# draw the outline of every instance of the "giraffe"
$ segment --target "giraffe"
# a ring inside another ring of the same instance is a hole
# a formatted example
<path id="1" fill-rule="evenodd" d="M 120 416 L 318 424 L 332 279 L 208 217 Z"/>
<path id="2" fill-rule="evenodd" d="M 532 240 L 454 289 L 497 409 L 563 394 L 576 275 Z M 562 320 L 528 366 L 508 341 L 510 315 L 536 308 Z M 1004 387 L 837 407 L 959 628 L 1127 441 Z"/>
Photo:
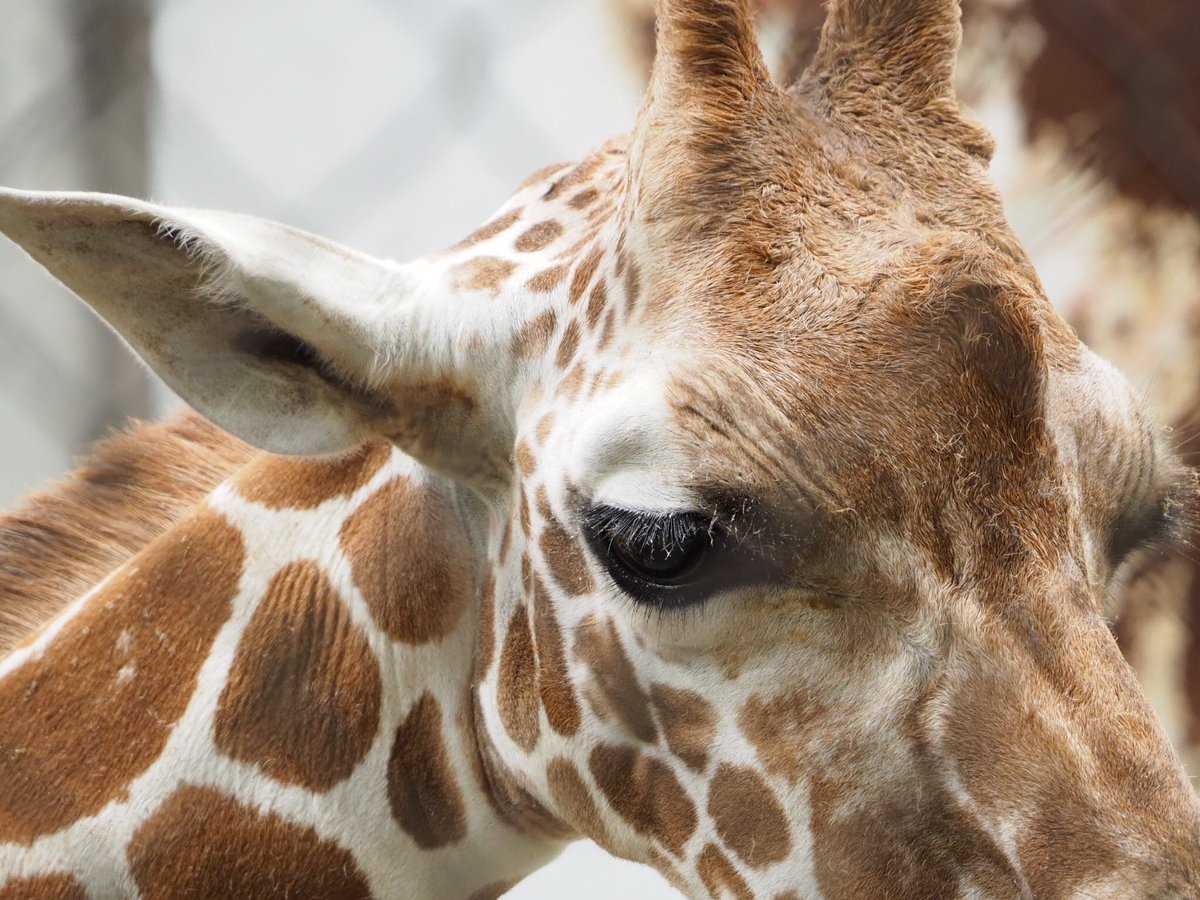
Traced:
<path id="1" fill-rule="evenodd" d="M 1197 490 L 1118 372 L 1086 349 L 1049 303 L 986 178 L 990 138 L 959 109 L 951 84 L 960 28 L 955 0 L 833 0 L 811 65 L 787 88 L 767 76 L 746 0 L 661 0 L 655 75 L 633 132 L 582 161 L 537 172 L 486 224 L 449 251 L 403 265 L 374 259 L 278 224 L 97 194 L 0 192 L 0 229 L 98 311 L 215 429 L 188 418 L 154 437 L 180 456 L 124 492 L 160 508 L 109 546 L 102 504 L 41 576 L 19 537 L 38 533 L 46 497 L 5 526 L 6 570 L 25 571 L 41 629 L 17 636 L 0 671 L 0 897 L 217 896 L 496 897 L 582 834 L 618 856 L 649 863 L 694 897 L 1181 897 L 1200 891 L 1200 810 L 1187 778 L 1104 622 L 1107 585 L 1148 546 L 1171 538 Z"/>

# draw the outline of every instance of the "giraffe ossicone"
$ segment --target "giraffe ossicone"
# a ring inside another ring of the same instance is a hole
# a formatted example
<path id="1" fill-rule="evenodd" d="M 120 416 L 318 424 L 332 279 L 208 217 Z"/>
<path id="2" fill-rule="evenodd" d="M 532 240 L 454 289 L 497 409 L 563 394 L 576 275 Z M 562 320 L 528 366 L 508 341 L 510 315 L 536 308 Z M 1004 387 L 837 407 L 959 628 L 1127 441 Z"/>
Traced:
<path id="1" fill-rule="evenodd" d="M 1119 374 L 1088 351 L 1051 308 L 986 176 L 991 139 L 959 109 L 950 85 L 960 28 L 955 0 L 832 0 L 817 54 L 795 85 L 774 85 L 762 62 L 746 0 L 659 0 L 659 56 L 635 131 L 580 162 L 538 172 L 490 221 L 449 251 L 404 265 L 373 259 L 281 225 L 94 194 L 0 193 L 0 229 L 98 311 L 171 386 L 224 432 L 187 418 L 154 437 L 174 468 L 137 470 L 124 497 L 147 503 L 139 529 L 76 534 L 55 554 L 19 542 L 66 502 L 49 496 L 0 526 L 0 569 L 29 572 L 24 587 L 0 580 L 0 604 L 26 604 L 41 630 L 0 637 L 0 897 L 497 897 L 579 835 L 654 867 L 688 897 L 745 898 L 1194 896 L 1200 891 L 1200 814 L 1191 786 L 1104 622 L 1104 597 L 1131 548 L 1167 536 L 1196 489 Z"/>

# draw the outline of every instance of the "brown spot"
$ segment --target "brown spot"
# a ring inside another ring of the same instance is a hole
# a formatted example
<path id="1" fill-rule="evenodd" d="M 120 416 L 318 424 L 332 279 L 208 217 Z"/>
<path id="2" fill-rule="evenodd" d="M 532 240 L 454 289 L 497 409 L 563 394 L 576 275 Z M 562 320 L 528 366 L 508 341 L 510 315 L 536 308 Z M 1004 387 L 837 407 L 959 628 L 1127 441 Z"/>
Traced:
<path id="1" fill-rule="evenodd" d="M 275 898 L 316 897 L 333 900 L 367 900 L 372 894 L 351 853 L 331 840 L 321 838 L 313 829 L 291 823 L 273 813 L 261 813 L 209 788 L 185 786 L 176 791 L 134 834 L 127 853 L 133 876 L 143 900 L 206 900 L 217 897 Z"/>
<path id="2" fill-rule="evenodd" d="M 703 771 L 707 764 L 709 750 L 717 735 L 717 716 L 710 704 L 700 695 L 692 691 L 673 688 L 662 684 L 656 684 L 651 687 L 650 697 L 662 726 L 670 750 L 690 768 L 698 772 Z"/>
<path id="3" fill-rule="evenodd" d="M 495 579 L 493 571 L 489 569 L 485 576 L 485 581 L 481 596 L 481 615 L 480 638 L 477 667 L 478 678 L 483 678 L 490 669 L 495 653 Z M 506 525 L 506 534 L 511 525 L 509 521 Z"/>
<path id="4" fill-rule="evenodd" d="M 641 274 L 640 267 L 636 261 L 630 260 L 626 269 L 624 278 L 626 307 L 626 314 L 631 315 L 641 292 Z"/>
<path id="5" fill-rule="evenodd" d="M 549 165 L 538 170 L 532 174 L 523 182 L 518 186 L 518 191 L 546 181 L 555 175 L 567 169 L 571 165 L 568 163 L 561 163 Z"/>
<path id="6" fill-rule="evenodd" d="M 603 255 L 603 246 L 596 246 L 591 251 L 580 263 L 573 277 L 569 293 L 571 302 L 576 302 L 583 297 L 595 274 Z"/>
<path id="7" fill-rule="evenodd" d="M 682 855 L 684 847 L 695 831 L 697 818 L 694 805 L 670 768 L 658 760 L 631 747 L 602 745 L 593 750 L 589 758 L 589 768 L 596 782 L 613 808 L 638 832 L 655 838 L 677 857 Z"/>
<path id="8" fill-rule="evenodd" d="M 433 849 L 459 843 L 467 834 L 466 813 L 461 790 L 443 736 L 443 720 L 438 701 L 427 692 L 414 705 L 397 730 L 388 763 L 387 779 L 388 795 L 393 818 L 421 849 Z"/>
<path id="9" fill-rule="evenodd" d="M 788 891 L 774 895 L 773 900 L 802 900 L 795 891 Z"/>
<path id="10" fill-rule="evenodd" d="M 570 824 L 582 835 L 605 847 L 611 847 L 611 842 L 607 827 L 593 799 L 592 794 L 575 765 L 565 758 L 557 757 L 551 760 L 547 768 L 547 779 L 552 798 L 562 819 Z"/>
<path id="11" fill-rule="evenodd" d="M 532 528 L 530 508 L 526 492 L 521 492 L 521 496 L 518 513 L 518 517 L 523 534 L 528 541 Z"/>
<path id="12" fill-rule="evenodd" d="M 452 248 L 450 252 L 460 251 L 471 247 L 497 236 L 512 227 L 521 217 L 523 209 L 518 207 L 490 221 L 479 228 Z"/>
<path id="13" fill-rule="evenodd" d="M 560 369 L 564 369 L 574 357 L 579 347 L 581 332 L 578 322 L 572 321 L 565 330 L 556 355 L 556 366 Z"/>
<path id="14" fill-rule="evenodd" d="M 539 444 L 544 447 L 549 437 L 555 421 L 554 412 L 547 412 L 538 423 L 536 429 L 536 436 Z"/>
<path id="15" fill-rule="evenodd" d="M 196 677 L 216 635 L 230 614 L 245 560 L 241 534 L 219 515 L 204 509 L 151 544 L 132 565 L 121 571 L 66 625 L 40 658 L 31 660 L 0 681 L 0 835 L 0 841 L 28 843 L 93 813 L 124 794 L 126 786 L 157 759 L 194 691 Z"/>
<path id="16" fill-rule="evenodd" d="M 451 273 L 453 287 L 458 290 L 475 291 L 487 291 L 494 295 L 498 294 L 503 284 L 512 274 L 516 267 L 516 263 L 497 257 L 479 257 L 464 262 L 454 267 Z"/>
<path id="17" fill-rule="evenodd" d="M 537 252 L 544 249 L 560 237 L 563 232 L 563 227 L 555 220 L 546 220 L 532 226 L 518 237 L 515 243 L 516 250 L 523 253 Z"/>
<path id="18" fill-rule="evenodd" d="M 451 503 L 435 489 L 418 487 L 405 477 L 390 481 L 370 498 L 342 525 L 341 545 L 351 562 L 354 582 L 363 595 L 376 623 L 393 639 L 412 644 L 423 644 L 446 637 L 459 622 L 472 591 L 473 576 L 470 545 Z"/>
<path id="19" fill-rule="evenodd" d="M 64 874 L 54 874 L 9 880 L 0 887 L 0 900 L 88 900 L 89 894 L 74 877 Z"/>
<path id="20" fill-rule="evenodd" d="M 315 562 L 296 562 L 282 569 L 272 580 L 241 641 L 214 720 L 214 741 L 217 749 L 235 759 L 256 764 L 275 780 L 323 792 L 348 777 L 370 748 L 378 726 L 382 686 L 377 662 L 363 632 L 352 620 L 332 584 Z"/>
<path id="21" fill-rule="evenodd" d="M 545 352 L 556 330 L 558 319 L 557 314 L 552 308 L 541 313 L 525 323 L 515 336 L 513 343 L 513 350 L 516 355 L 522 358 L 532 358 Z"/>
<path id="22" fill-rule="evenodd" d="M 258 452 L 189 411 L 161 424 L 133 423 L 128 430 L 98 444 L 73 474 L 51 490 L 33 495 L 17 510 L 0 515 L 0 657 L 5 654 L 189 512 L 205 495 Z"/>
<path id="23" fill-rule="evenodd" d="M 522 475 L 526 478 L 531 477 L 535 472 L 537 468 L 537 461 L 533 449 L 527 441 L 523 439 L 517 443 L 516 456 L 519 469 Z"/>
<path id="24" fill-rule="evenodd" d="M 731 893 L 736 900 L 754 900 L 754 894 L 733 865 L 715 845 L 710 843 L 706 845 L 698 860 L 697 870 L 704 885 L 715 900 L 724 900 Z"/>
<path id="25" fill-rule="evenodd" d="M 543 558 L 558 585 L 572 595 L 587 594 L 596 588 L 582 552 L 577 544 L 554 517 L 544 488 L 540 488 L 538 500 L 539 512 L 544 520 L 539 542 Z"/>
<path id="26" fill-rule="evenodd" d="M 605 318 L 605 323 L 599 340 L 597 346 L 597 351 L 604 351 L 611 345 L 616 333 L 616 317 L 615 310 L 610 308 Z"/>
<path id="27" fill-rule="evenodd" d="M 752 769 L 723 763 L 718 769 L 709 789 L 708 809 L 723 840 L 741 859 L 753 868 L 759 868 L 783 860 L 791 850 L 790 830 L 785 814 L 776 796 L 759 774 Z"/>
<path id="28" fill-rule="evenodd" d="M 599 196 L 599 191 L 594 188 L 588 188 L 581 191 L 575 195 L 568 201 L 568 205 L 575 210 L 581 210 L 594 203 Z"/>
<path id="29" fill-rule="evenodd" d="M 586 312 L 586 319 L 589 329 L 594 330 L 607 305 L 608 298 L 606 282 L 601 278 L 595 285 L 589 297 Z"/>
<path id="30" fill-rule="evenodd" d="M 391 457 L 392 447 L 388 442 L 378 441 L 363 446 L 347 456 L 327 461 L 265 455 L 241 473 L 233 484 L 244 499 L 275 509 L 312 509 L 331 500 L 347 497 L 365 485 Z"/>
<path id="31" fill-rule="evenodd" d="M 501 655 L 498 688 L 498 709 L 501 720 L 513 741 L 528 753 L 537 743 L 540 732 L 538 680 L 537 666 L 526 607 L 522 604 L 515 609 L 508 626 Z"/>
<path id="32" fill-rule="evenodd" d="M 537 293 L 547 293 L 554 290 L 563 283 L 569 271 L 569 266 L 565 264 L 560 264 L 540 272 L 529 280 L 526 286 L 528 290 Z"/>
<path id="33" fill-rule="evenodd" d="M 598 170 L 605 160 L 605 153 L 599 152 L 586 158 L 578 164 L 569 172 L 556 181 L 543 195 L 543 199 L 547 201 L 555 199 L 568 188 L 581 184 Z"/>
<path id="34" fill-rule="evenodd" d="M 572 401 L 576 399 L 580 390 L 586 379 L 586 366 L 584 360 L 579 360 L 571 369 L 567 375 L 559 384 L 557 390 L 558 394 Z"/>
<path id="35" fill-rule="evenodd" d="M 747 700 L 738 718 L 738 725 L 747 739 L 755 748 L 759 758 L 768 773 L 777 777 L 783 777 L 794 786 L 805 774 L 807 765 L 805 751 L 814 725 L 826 712 L 824 706 L 805 692 L 797 691 L 767 700 L 755 696 Z"/>
<path id="36" fill-rule="evenodd" d="M 560 734 L 570 736 L 577 732 L 581 723 L 581 711 L 568 668 L 564 652 L 562 631 L 555 614 L 553 603 L 540 578 L 534 575 L 534 632 L 537 645 L 539 692 L 551 727 Z"/>
<path id="37" fill-rule="evenodd" d="M 638 682 L 637 674 L 623 647 L 614 622 L 610 619 L 600 620 L 588 617 L 576 632 L 575 653 L 590 669 L 595 684 L 599 690 L 598 701 L 602 699 L 604 707 L 621 723 L 627 733 L 644 743 L 654 743 L 657 739 L 657 731 L 651 711 L 649 699 Z"/>

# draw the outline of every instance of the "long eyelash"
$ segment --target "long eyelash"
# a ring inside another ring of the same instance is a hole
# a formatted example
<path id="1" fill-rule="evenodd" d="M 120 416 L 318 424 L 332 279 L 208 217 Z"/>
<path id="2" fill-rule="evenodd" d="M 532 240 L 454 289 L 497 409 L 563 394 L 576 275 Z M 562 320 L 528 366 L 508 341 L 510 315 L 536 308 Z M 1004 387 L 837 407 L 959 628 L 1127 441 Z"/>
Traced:
<path id="1" fill-rule="evenodd" d="M 634 546 L 644 546 L 654 543 L 663 546 L 669 554 L 695 536 L 699 527 L 696 514 L 684 512 L 663 515 L 608 506 L 597 506 L 587 511 L 584 517 L 586 525 L 610 544 L 618 540 Z M 711 534 L 714 526 L 711 522 L 707 530 Z"/>
<path id="2" fill-rule="evenodd" d="M 1142 547 L 1164 552 L 1169 552 L 1181 547 L 1189 545 L 1200 523 L 1200 472 L 1194 472 L 1164 499 L 1154 522 L 1141 541 Z"/>

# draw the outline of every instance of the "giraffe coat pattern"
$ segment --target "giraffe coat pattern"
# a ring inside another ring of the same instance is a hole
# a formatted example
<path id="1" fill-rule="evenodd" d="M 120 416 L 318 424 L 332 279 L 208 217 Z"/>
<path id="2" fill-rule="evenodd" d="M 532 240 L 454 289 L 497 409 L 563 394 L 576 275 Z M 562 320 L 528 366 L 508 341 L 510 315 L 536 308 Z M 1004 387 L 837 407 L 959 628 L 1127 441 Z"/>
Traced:
<path id="1" fill-rule="evenodd" d="M 1200 891 L 1200 810 L 1188 780 L 1103 620 L 1109 582 L 1144 536 L 1169 527 L 1197 490 L 1118 373 L 1084 347 L 1050 305 L 986 175 L 992 139 L 958 107 L 951 85 L 960 27 L 953 0 L 834 0 L 810 67 L 787 88 L 770 80 L 743 0 L 659 0 L 659 54 L 635 130 L 581 161 L 537 173 L 480 229 L 446 252 L 405 264 L 373 259 L 279 224 L 100 195 L 0 192 L 0 228 L 94 307 L 219 431 L 187 416 L 165 434 L 200 433 L 189 452 L 210 465 L 184 490 L 151 468 L 134 496 L 188 497 L 106 551 L 67 553 L 80 576 L 30 584 L 32 630 L 0 665 L 0 892 L 55 896 L 496 897 L 581 835 L 658 871 L 688 897 L 1188 897 Z M 670 564 L 700 534 L 701 556 L 676 582 L 629 561 L 659 541 Z"/>

